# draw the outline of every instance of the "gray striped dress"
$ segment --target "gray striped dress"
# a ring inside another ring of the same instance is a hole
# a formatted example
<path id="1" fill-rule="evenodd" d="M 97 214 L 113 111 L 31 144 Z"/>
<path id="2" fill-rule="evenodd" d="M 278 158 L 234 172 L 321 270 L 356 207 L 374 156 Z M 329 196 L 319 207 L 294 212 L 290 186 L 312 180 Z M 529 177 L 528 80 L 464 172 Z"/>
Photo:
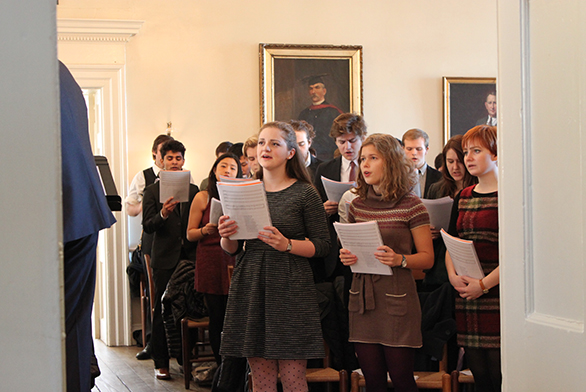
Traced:
<path id="1" fill-rule="evenodd" d="M 306 258 L 278 251 L 259 240 L 246 240 L 243 252 L 238 255 L 231 284 L 222 336 L 221 355 L 235 357 L 256 357 L 268 359 L 307 359 L 323 357 L 323 341 L 315 287 L 309 262 Z M 297 181 L 286 189 L 276 192 L 266 192 L 272 223 L 287 239 L 300 240 L 307 238 L 316 246 L 315 257 L 322 257 L 328 254 L 330 245 L 326 216 L 321 199 L 313 186 Z"/>

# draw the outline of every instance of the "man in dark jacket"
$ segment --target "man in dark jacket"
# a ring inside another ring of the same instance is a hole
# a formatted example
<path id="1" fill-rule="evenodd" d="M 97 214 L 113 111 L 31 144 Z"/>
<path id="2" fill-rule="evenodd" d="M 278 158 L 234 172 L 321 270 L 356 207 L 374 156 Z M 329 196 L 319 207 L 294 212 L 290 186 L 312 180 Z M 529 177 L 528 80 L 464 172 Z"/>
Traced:
<path id="1" fill-rule="evenodd" d="M 143 227 L 146 233 L 154 234 L 151 253 L 151 266 L 153 271 L 154 291 L 154 309 L 151 338 L 152 355 L 155 365 L 155 374 L 158 379 L 169 379 L 169 357 L 166 338 L 162 315 L 161 299 L 168 283 L 179 261 L 184 259 L 195 260 L 196 244 L 187 240 L 186 233 L 191 202 L 198 191 L 197 185 L 189 184 L 189 201 L 180 203 L 171 197 L 163 202 L 159 201 L 160 187 L 160 182 L 156 182 L 145 189 L 143 200 Z M 181 142 L 174 140 L 169 140 L 161 148 L 161 154 L 163 158 L 163 170 L 170 171 L 181 171 L 185 162 L 184 156 L 185 148 Z"/>

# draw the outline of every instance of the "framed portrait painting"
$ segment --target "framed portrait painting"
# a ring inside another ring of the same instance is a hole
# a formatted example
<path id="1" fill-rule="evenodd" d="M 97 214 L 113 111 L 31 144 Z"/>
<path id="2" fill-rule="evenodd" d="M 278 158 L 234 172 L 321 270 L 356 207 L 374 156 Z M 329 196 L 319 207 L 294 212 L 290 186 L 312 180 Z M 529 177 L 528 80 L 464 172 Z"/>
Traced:
<path id="1" fill-rule="evenodd" d="M 443 77 L 444 117 L 444 145 L 453 135 L 464 134 L 472 127 L 483 124 L 496 125 L 497 118 L 496 107 L 496 78 L 475 78 L 453 77 Z"/>
<path id="2" fill-rule="evenodd" d="M 336 146 L 329 133 L 333 120 L 341 113 L 351 112 L 362 115 L 362 46 L 356 46 L 265 44 L 261 42 L 259 46 L 260 54 L 260 80 L 261 122 L 299 120 L 303 120 L 312 125 L 316 134 L 312 146 L 318 159 L 325 161 L 332 159 Z"/>

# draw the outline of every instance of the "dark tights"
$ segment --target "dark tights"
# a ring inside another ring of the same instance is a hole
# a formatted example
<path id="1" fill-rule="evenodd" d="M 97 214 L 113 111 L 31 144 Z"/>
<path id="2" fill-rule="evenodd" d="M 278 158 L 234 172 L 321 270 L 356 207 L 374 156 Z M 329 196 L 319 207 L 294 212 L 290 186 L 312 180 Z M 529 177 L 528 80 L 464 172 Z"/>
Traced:
<path id="1" fill-rule="evenodd" d="M 410 392 L 418 390 L 414 379 L 414 369 L 415 349 L 400 347 L 390 347 L 377 344 L 354 343 L 355 348 L 362 371 L 365 377 L 367 392 L 387 392 L 387 371 L 393 382 L 394 390 L 398 392 Z"/>
<path id="2" fill-rule="evenodd" d="M 209 315 L 209 334 L 210 344 L 215 358 L 218 365 L 221 363 L 220 349 L 221 343 L 221 338 L 227 301 L 227 295 L 206 294 L 204 295 Z"/>
<path id="3" fill-rule="evenodd" d="M 467 362 L 469 367 L 473 374 L 475 382 L 475 392 L 500 392 L 502 381 L 501 366 L 500 349 L 486 349 L 470 348 L 466 347 L 465 350 Z"/>

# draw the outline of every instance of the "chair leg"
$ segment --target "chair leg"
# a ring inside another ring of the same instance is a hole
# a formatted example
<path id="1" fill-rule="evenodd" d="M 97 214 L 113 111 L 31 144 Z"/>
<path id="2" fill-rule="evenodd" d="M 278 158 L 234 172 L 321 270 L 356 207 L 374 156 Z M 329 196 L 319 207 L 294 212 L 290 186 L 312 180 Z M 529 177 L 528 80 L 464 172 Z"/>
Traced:
<path id="1" fill-rule="evenodd" d="M 356 372 L 352 372 L 351 377 L 351 392 L 359 392 L 360 388 L 359 385 L 359 381 L 360 375 Z"/>
<path id="2" fill-rule="evenodd" d="M 339 391 L 342 392 L 349 392 L 348 378 L 348 374 L 346 370 L 342 369 L 339 373 Z"/>
<path id="3" fill-rule="evenodd" d="M 192 375 L 191 374 L 191 368 L 190 347 L 191 345 L 189 339 L 188 319 L 184 317 L 181 321 L 182 350 L 183 364 L 184 382 L 185 384 L 185 389 L 189 389 Z"/>
<path id="4" fill-rule="evenodd" d="M 451 380 L 452 392 L 458 392 L 460 391 L 458 377 L 459 379 L 459 373 L 457 370 L 453 370 L 451 374 Z"/>
<path id="5" fill-rule="evenodd" d="M 442 375 L 442 392 L 450 392 L 452 391 L 451 376 L 450 374 L 446 373 Z"/>
<path id="6" fill-rule="evenodd" d="M 141 298 L 141 316 L 142 336 L 143 348 L 146 347 L 147 341 L 146 343 L 147 334 L 146 330 L 147 322 L 147 312 L 149 312 L 148 306 L 148 297 L 147 297 L 143 294 Z M 142 283 L 141 286 L 142 288 Z"/>

